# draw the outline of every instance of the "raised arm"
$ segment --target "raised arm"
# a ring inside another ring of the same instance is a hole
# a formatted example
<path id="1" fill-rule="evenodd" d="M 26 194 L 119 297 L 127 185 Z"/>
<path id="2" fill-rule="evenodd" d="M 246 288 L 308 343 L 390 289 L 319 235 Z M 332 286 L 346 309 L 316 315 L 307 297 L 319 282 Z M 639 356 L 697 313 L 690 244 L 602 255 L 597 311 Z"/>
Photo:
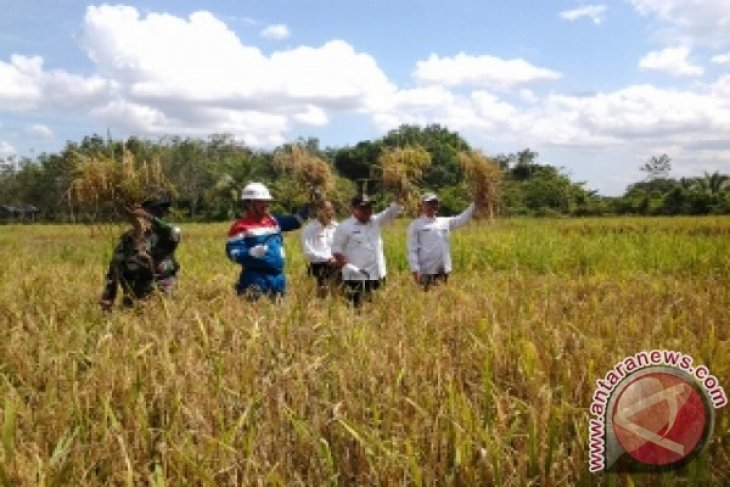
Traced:
<path id="1" fill-rule="evenodd" d="M 385 210 L 375 215 L 373 215 L 372 220 L 376 222 L 380 226 L 384 225 L 394 220 L 402 210 L 403 206 L 396 202 L 392 202 Z"/>
<path id="2" fill-rule="evenodd" d="M 471 219 L 473 215 L 475 207 L 475 203 L 472 202 L 463 212 L 456 216 L 449 218 L 449 230 L 455 230 L 467 224 Z"/>
<path id="3" fill-rule="evenodd" d="M 276 215 L 273 217 L 277 222 L 282 232 L 286 232 L 295 230 L 300 228 L 307 218 L 308 212 L 300 208 L 300 209 L 296 214 L 288 215 Z"/>

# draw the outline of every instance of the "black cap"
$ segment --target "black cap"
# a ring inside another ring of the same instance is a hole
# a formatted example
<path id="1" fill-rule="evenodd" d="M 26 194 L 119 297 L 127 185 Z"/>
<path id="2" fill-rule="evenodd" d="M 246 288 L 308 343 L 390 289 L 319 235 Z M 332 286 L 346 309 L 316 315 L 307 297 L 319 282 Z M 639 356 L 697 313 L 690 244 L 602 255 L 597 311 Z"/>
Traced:
<path id="1" fill-rule="evenodd" d="M 360 194 L 352 198 L 351 203 L 352 207 L 362 207 L 371 206 L 373 203 L 373 199 L 369 196 L 365 194 Z"/>
<path id="2" fill-rule="evenodd" d="M 169 199 L 157 197 L 153 197 L 146 200 L 142 202 L 141 206 L 145 209 L 149 211 L 158 210 L 167 210 L 171 207 L 171 202 Z"/>

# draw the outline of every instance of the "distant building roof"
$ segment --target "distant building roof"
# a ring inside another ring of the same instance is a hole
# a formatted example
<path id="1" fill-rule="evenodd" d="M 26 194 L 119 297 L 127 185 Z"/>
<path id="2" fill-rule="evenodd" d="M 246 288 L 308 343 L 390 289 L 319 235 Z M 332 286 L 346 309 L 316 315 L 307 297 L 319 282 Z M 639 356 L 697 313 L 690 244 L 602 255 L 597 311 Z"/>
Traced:
<path id="1" fill-rule="evenodd" d="M 0 209 L 4 210 L 11 213 L 35 213 L 40 211 L 40 209 L 33 205 L 27 204 L 21 204 L 17 205 L 0 205 Z"/>

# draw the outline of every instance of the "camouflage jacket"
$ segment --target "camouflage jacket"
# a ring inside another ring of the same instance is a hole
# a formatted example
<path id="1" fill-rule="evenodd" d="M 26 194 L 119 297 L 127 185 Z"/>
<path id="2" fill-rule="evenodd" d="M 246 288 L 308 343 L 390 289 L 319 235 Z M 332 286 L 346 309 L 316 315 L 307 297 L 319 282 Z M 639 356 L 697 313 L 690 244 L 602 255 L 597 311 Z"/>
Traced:
<path id="1" fill-rule="evenodd" d="M 136 241 L 134 231 L 130 230 L 123 234 L 116 245 L 108 267 L 104 291 L 102 296 L 103 300 L 113 301 L 116 297 L 118 288 L 121 285 L 125 294 L 138 298 L 144 298 L 153 291 L 153 285 L 155 281 L 166 279 L 175 275 L 179 269 L 179 265 L 174 257 L 174 253 L 180 241 L 180 228 L 171 225 L 160 219 L 154 218 L 151 222 L 151 226 L 139 241 Z"/>

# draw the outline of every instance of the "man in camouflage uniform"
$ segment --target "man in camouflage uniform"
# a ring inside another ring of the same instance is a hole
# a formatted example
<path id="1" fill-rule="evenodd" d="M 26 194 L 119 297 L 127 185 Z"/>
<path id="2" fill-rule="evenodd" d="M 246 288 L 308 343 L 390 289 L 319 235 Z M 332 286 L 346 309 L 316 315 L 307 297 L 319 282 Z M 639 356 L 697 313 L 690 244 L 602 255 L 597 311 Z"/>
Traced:
<path id="1" fill-rule="evenodd" d="M 123 296 L 122 304 L 126 307 L 132 306 L 135 300 L 144 299 L 152 295 L 156 287 L 162 294 L 170 294 L 175 286 L 179 265 L 173 256 L 180 240 L 180 229 L 167 223 L 162 219 L 169 213 L 170 201 L 155 198 L 147 200 L 140 206 L 130 209 L 129 216 L 133 228 L 122 235 L 113 253 L 106 277 L 106 282 L 100 305 L 105 310 L 111 309 L 116 298 L 118 287 L 122 286 Z"/>

